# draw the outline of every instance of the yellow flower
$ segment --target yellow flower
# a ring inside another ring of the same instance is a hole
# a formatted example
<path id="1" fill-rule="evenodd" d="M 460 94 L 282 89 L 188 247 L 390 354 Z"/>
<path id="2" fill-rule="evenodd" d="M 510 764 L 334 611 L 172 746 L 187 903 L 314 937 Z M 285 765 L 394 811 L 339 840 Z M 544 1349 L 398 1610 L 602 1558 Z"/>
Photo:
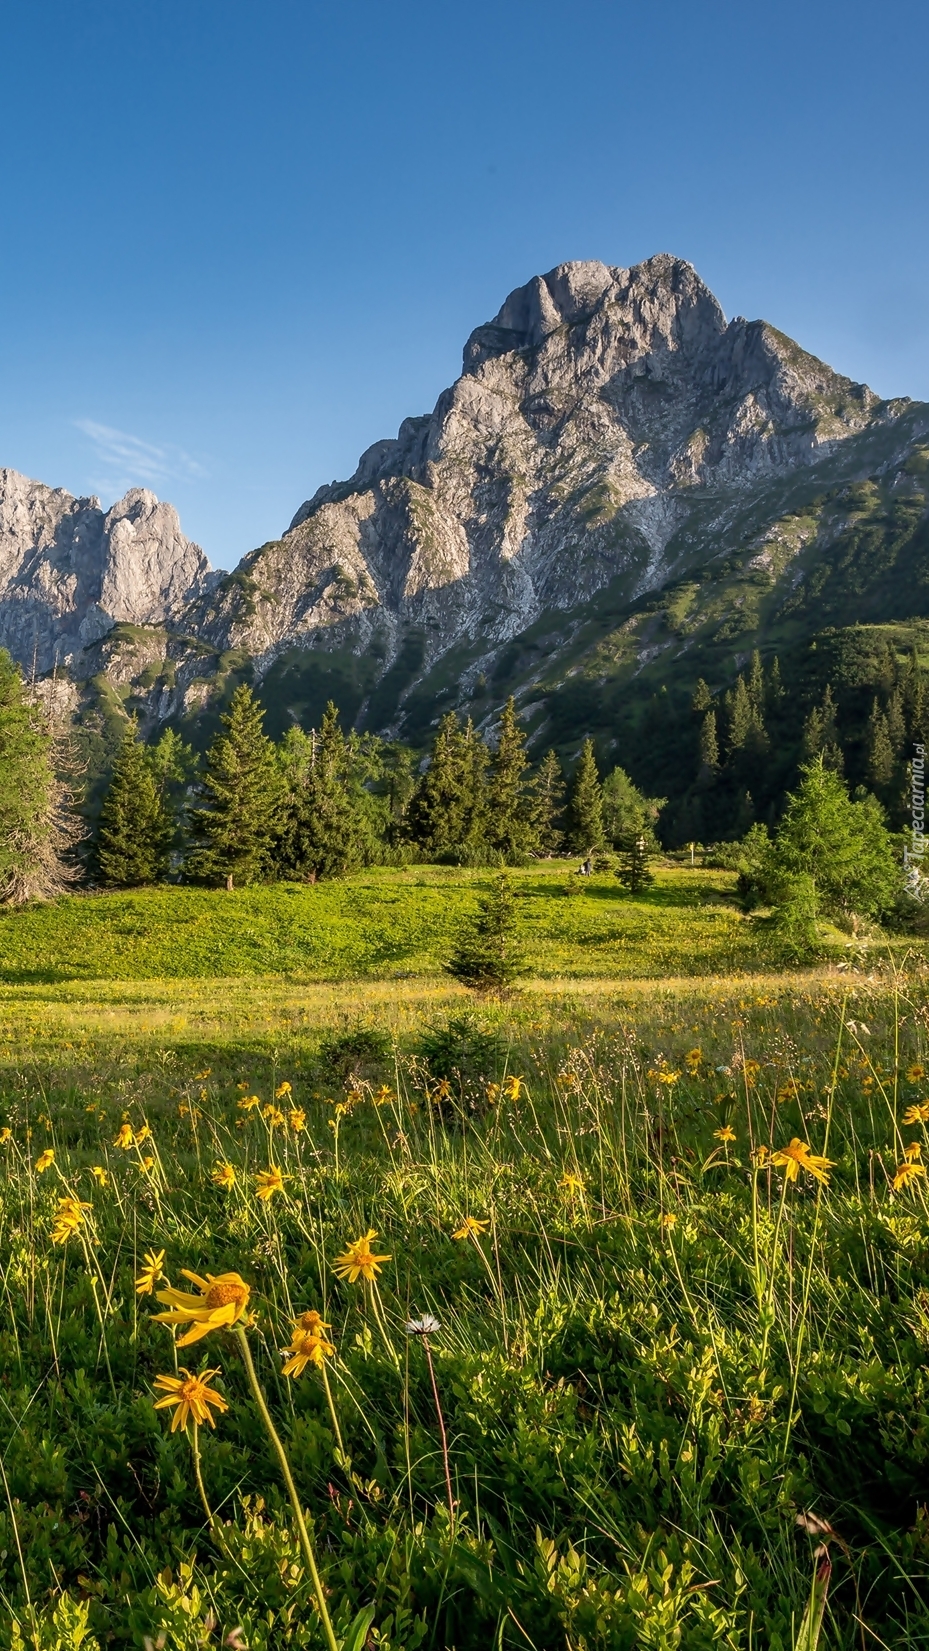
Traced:
<path id="1" fill-rule="evenodd" d="M 276 1192 L 284 1191 L 284 1177 L 279 1169 L 272 1165 L 268 1170 L 257 1173 L 255 1178 L 256 1186 L 256 1195 L 259 1200 L 268 1202 Z"/>
<path id="2" fill-rule="evenodd" d="M 140 1159 L 139 1167 L 140 1171 L 145 1174 L 150 1174 L 154 1166 L 155 1161 L 152 1156 L 148 1155 Z"/>
<path id="3" fill-rule="evenodd" d="M 283 1374 L 295 1378 L 302 1374 L 309 1362 L 321 1368 L 325 1358 L 335 1353 L 334 1345 L 322 1335 L 321 1331 L 328 1328 L 318 1313 L 308 1312 L 294 1322 L 291 1343 L 285 1351 L 286 1362 L 283 1367 Z"/>
<path id="4" fill-rule="evenodd" d="M 904 1148 L 904 1158 L 909 1162 L 920 1162 L 922 1154 L 922 1145 L 917 1142 L 913 1142 Z"/>
<path id="5" fill-rule="evenodd" d="M 510 1101 L 518 1101 L 526 1088 L 523 1078 L 515 1075 L 511 1075 L 505 1079 L 503 1086 L 503 1093 L 505 1098 Z"/>
<path id="6" fill-rule="evenodd" d="M 729 1125 L 725 1125 L 713 1132 L 714 1138 L 723 1143 L 728 1144 L 736 1141 L 737 1137 L 735 1132 Z"/>
<path id="7" fill-rule="evenodd" d="M 486 1097 L 489 1104 L 493 1105 L 498 1102 L 501 1092 L 501 1085 L 496 1082 L 488 1082 L 486 1085 Z"/>
<path id="8" fill-rule="evenodd" d="M 777 1150 L 772 1154 L 771 1163 L 776 1167 L 784 1169 L 786 1181 L 792 1181 L 796 1179 L 800 1168 L 805 1169 L 824 1185 L 829 1185 L 829 1175 L 825 1172 L 833 1166 L 833 1161 L 813 1154 L 808 1144 L 794 1137 L 786 1148 Z"/>
<path id="9" fill-rule="evenodd" d="M 144 1143 L 147 1139 L 151 1138 L 152 1132 L 149 1125 L 146 1123 L 134 1134 L 134 1144 L 138 1146 Z"/>
<path id="10" fill-rule="evenodd" d="M 179 1347 L 195 1342 L 214 1330 L 230 1327 L 243 1317 L 247 1309 L 251 1288 L 236 1271 L 203 1277 L 182 1269 L 182 1275 L 198 1287 L 199 1295 L 170 1288 L 158 1292 L 156 1299 L 170 1307 L 168 1312 L 154 1315 L 155 1321 L 167 1323 L 176 1328 L 188 1325 L 192 1327 L 176 1342 Z"/>
<path id="11" fill-rule="evenodd" d="M 908 1068 L 906 1072 L 906 1077 L 909 1082 L 914 1083 L 920 1082 L 926 1075 L 924 1066 L 918 1062 L 914 1062 Z"/>
<path id="12" fill-rule="evenodd" d="M 746 1059 L 743 1064 L 742 1070 L 746 1086 L 750 1088 L 754 1087 L 758 1073 L 761 1069 L 761 1063 L 754 1059 Z"/>
<path id="13" fill-rule="evenodd" d="M 393 1092 L 387 1085 L 383 1085 L 371 1095 L 374 1106 L 380 1107 L 387 1104 L 393 1100 Z"/>
<path id="14" fill-rule="evenodd" d="M 378 1235 L 376 1230 L 370 1228 L 362 1237 L 347 1246 L 344 1252 L 337 1257 L 333 1264 L 336 1275 L 344 1280 L 354 1284 L 360 1277 L 373 1282 L 383 1263 L 393 1258 L 390 1254 L 376 1255 L 371 1252 L 371 1243 Z"/>
<path id="15" fill-rule="evenodd" d="M 163 1267 L 165 1259 L 165 1253 L 163 1249 L 157 1252 L 150 1251 L 145 1253 L 143 1265 L 135 1281 L 135 1288 L 138 1295 L 153 1294 L 156 1284 L 163 1278 Z"/>
<path id="16" fill-rule="evenodd" d="M 275 1090 L 275 1098 L 279 1100 L 292 1094 L 292 1087 L 290 1083 L 286 1081 L 282 1081 Z"/>
<path id="17" fill-rule="evenodd" d="M 194 1080 L 199 1082 L 208 1079 L 211 1075 L 211 1068 L 207 1068 L 202 1071 L 194 1075 Z"/>
<path id="18" fill-rule="evenodd" d="M 212 1174 L 212 1181 L 218 1186 L 229 1189 L 236 1185 L 236 1174 L 234 1166 L 230 1163 L 225 1162 L 216 1166 Z"/>
<path id="19" fill-rule="evenodd" d="M 777 1088 L 776 1097 L 778 1101 L 783 1102 L 798 1098 L 802 1091 L 802 1084 L 798 1079 L 790 1078 Z"/>
<path id="20" fill-rule="evenodd" d="M 72 1196 L 64 1196 L 58 1200 L 51 1236 L 54 1243 L 63 1245 L 78 1229 L 84 1221 L 84 1211 L 91 1208 L 91 1204 L 83 1202 Z"/>
<path id="21" fill-rule="evenodd" d="M 262 1109 L 262 1115 L 268 1121 L 270 1128 L 283 1128 L 286 1122 L 285 1115 L 282 1110 L 270 1103 Z"/>
<path id="22" fill-rule="evenodd" d="M 752 1160 L 758 1169 L 766 1167 L 771 1156 L 771 1152 L 766 1144 L 760 1144 L 751 1153 Z"/>
<path id="23" fill-rule="evenodd" d="M 237 1104 L 239 1110 L 248 1111 L 261 1106 L 260 1098 L 256 1095 L 250 1095 L 240 1099 Z"/>
<path id="24" fill-rule="evenodd" d="M 306 1115 L 303 1109 L 294 1108 L 289 1111 L 288 1118 L 291 1130 L 295 1133 L 304 1131 L 306 1127 Z"/>
<path id="25" fill-rule="evenodd" d="M 559 1186 L 565 1196 L 571 1199 L 585 1191 L 584 1182 L 581 1176 L 573 1172 L 568 1171 L 561 1178 Z"/>
<path id="26" fill-rule="evenodd" d="M 186 1368 L 181 1367 L 180 1377 L 161 1375 L 156 1377 L 153 1384 L 156 1390 L 163 1392 L 166 1396 L 156 1401 L 154 1409 L 176 1406 L 170 1431 L 185 1430 L 192 1416 L 195 1427 L 207 1421 L 211 1427 L 215 1427 L 215 1422 L 210 1410 L 210 1405 L 221 1413 L 228 1411 L 228 1403 L 208 1383 L 220 1372 L 216 1369 L 205 1370 L 198 1376 L 193 1376 Z"/>
<path id="27" fill-rule="evenodd" d="M 679 1072 L 670 1070 L 660 1070 L 657 1075 L 659 1083 L 667 1086 L 671 1086 L 677 1083 L 680 1079 L 681 1075 Z"/>
<path id="28" fill-rule="evenodd" d="M 920 1163 L 907 1159 L 898 1166 L 892 1184 L 894 1190 L 896 1191 L 906 1187 L 915 1182 L 926 1174 L 926 1167 Z"/>
<path id="29" fill-rule="evenodd" d="M 908 1106 L 903 1115 L 903 1124 L 914 1125 L 920 1122 L 929 1122 L 929 1102 L 925 1102 Z"/>
<path id="30" fill-rule="evenodd" d="M 51 1166 L 55 1158 L 54 1149 L 48 1148 L 41 1153 L 36 1161 L 35 1166 L 36 1172 L 41 1174 Z"/>
<path id="31" fill-rule="evenodd" d="M 99 1186 L 104 1187 L 108 1184 L 107 1170 L 98 1164 L 91 1167 L 91 1173 Z"/>
<path id="32" fill-rule="evenodd" d="M 477 1238 L 487 1231 L 490 1225 L 489 1221 L 468 1216 L 464 1220 L 461 1226 L 453 1232 L 452 1238 L 456 1240 L 462 1240 L 470 1237 Z"/>
<path id="33" fill-rule="evenodd" d="M 675 1212 L 666 1212 L 662 1214 L 660 1222 L 661 1228 L 665 1231 L 669 1231 L 676 1225 L 678 1217 Z"/>
<path id="34" fill-rule="evenodd" d="M 114 1141 L 114 1146 L 124 1150 L 128 1150 L 134 1145 L 134 1134 L 130 1123 L 123 1123 Z"/>
<path id="35" fill-rule="evenodd" d="M 685 1063 L 690 1073 L 694 1074 L 698 1071 L 702 1061 L 703 1056 L 701 1047 L 695 1047 L 687 1052 L 685 1056 Z"/>
<path id="36" fill-rule="evenodd" d="M 12 1138 L 12 1129 L 8 1126 L 4 1126 L 0 1131 L 0 1144 L 7 1144 Z"/>

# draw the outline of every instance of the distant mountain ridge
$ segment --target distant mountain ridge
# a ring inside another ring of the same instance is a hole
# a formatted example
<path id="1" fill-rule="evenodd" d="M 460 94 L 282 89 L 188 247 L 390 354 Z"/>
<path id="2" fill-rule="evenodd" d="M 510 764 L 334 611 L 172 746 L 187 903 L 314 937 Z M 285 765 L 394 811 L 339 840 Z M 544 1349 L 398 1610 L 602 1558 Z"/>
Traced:
<path id="1" fill-rule="evenodd" d="M 690 678 L 705 655 L 717 676 L 730 677 L 752 646 L 814 632 L 821 618 L 814 587 L 828 577 L 832 603 L 843 577 L 828 559 L 858 508 L 842 504 L 842 488 L 869 480 L 883 494 L 925 501 L 918 456 L 929 434 L 929 407 L 904 399 L 888 402 L 829 368 L 763 321 L 729 320 L 690 264 L 663 253 L 627 270 L 594 262 L 565 264 L 517 289 L 465 345 L 462 373 L 428 415 L 405 420 L 397 436 L 368 448 L 351 479 L 321 487 L 297 512 L 283 536 L 249 553 L 230 576 L 212 575 L 201 552 L 182 536 L 174 510 L 137 490 L 110 511 L 0 471 L 0 643 L 43 672 L 56 663 L 73 683 L 75 703 L 103 680 L 147 720 L 192 720 L 214 711 L 233 680 L 253 675 L 277 726 L 314 720 L 330 691 L 356 724 L 421 741 L 441 711 L 456 703 L 486 721 L 512 688 L 538 736 L 551 723 L 566 740 L 565 704 L 577 702 L 577 681 L 621 684 L 629 697 L 654 692 L 664 677 Z M 861 586 L 840 609 L 843 624 L 874 618 L 872 585 Z M 908 575 L 894 601 L 929 614 L 925 596 Z"/>

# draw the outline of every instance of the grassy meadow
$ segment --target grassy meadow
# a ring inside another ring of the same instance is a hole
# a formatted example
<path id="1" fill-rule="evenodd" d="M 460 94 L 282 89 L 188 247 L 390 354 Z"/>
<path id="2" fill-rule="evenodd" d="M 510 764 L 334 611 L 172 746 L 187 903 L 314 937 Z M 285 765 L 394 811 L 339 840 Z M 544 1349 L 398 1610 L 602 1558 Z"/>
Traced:
<path id="1" fill-rule="evenodd" d="M 818 1602 L 823 1647 L 929 1647 L 929 1228 L 922 1160 L 929 1157 L 929 978 L 920 957 L 876 953 L 843 969 L 766 973 L 753 928 L 730 903 L 727 874 L 666 870 L 644 900 L 629 901 L 609 878 L 569 895 L 567 866 L 525 874 L 531 978 L 505 1003 L 478 1001 L 438 972 L 481 876 L 420 867 L 309 889 L 216 894 L 177 889 L 74 899 L 0 918 L 0 1646 L 52 1651 L 363 1648 L 812 1651 Z M 173 1287 L 202 1298 L 185 1273 L 238 1276 L 219 1290 L 240 1316 L 182 1347 L 156 1296 Z M 249 1377 L 250 1362 L 286 1455 L 332 1631 L 328 1634 L 282 1466 Z M 206 1381 L 210 1425 L 171 1429 L 184 1370 Z M 285 1375 L 283 1350 L 310 1347 L 304 1368 Z"/>

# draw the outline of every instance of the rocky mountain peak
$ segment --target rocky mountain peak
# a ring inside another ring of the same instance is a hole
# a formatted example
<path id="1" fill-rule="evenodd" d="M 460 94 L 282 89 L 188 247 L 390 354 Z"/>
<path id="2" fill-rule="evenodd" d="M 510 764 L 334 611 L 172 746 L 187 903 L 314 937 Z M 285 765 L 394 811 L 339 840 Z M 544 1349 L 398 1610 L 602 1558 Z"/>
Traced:
<path id="1" fill-rule="evenodd" d="M 177 620 L 193 597 L 208 586 L 211 575 L 204 553 L 183 535 L 176 510 L 145 489 L 132 489 L 106 513 L 96 497 L 76 498 L 64 489 L 53 489 L 8 469 L 0 471 L 0 643 L 28 668 L 44 673 L 66 662 L 118 624 L 161 625 Z"/>

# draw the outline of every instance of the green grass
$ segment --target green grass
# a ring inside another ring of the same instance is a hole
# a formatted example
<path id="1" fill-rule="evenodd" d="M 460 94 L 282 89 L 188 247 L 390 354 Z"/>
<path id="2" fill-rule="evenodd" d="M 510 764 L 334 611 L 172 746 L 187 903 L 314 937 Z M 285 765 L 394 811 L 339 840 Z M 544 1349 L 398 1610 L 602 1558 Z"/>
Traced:
<path id="1" fill-rule="evenodd" d="M 478 1006 L 449 981 L 372 982 L 360 988 L 277 978 L 7 986 L 0 993 L 0 1125 L 11 1130 L 0 1163 L 0 1434 L 0 1647 L 16 1644 L 14 1622 L 43 1651 L 116 1647 L 242 1645 L 253 1651 L 308 1651 L 324 1643 L 275 1462 L 250 1399 L 235 1338 L 220 1332 L 179 1353 L 193 1371 L 209 1364 L 230 1408 L 201 1442 L 204 1487 L 220 1522 L 211 1536 L 198 1498 L 188 1443 L 153 1406 L 153 1376 L 174 1370 L 171 1336 L 132 1283 L 146 1251 L 164 1249 L 167 1272 L 237 1269 L 252 1287 L 254 1356 L 307 1507 L 338 1634 L 362 1605 L 375 1611 L 370 1647 L 606 1651 L 792 1648 L 810 1589 L 813 1545 L 795 1521 L 812 1510 L 838 1531 L 824 1645 L 929 1646 L 929 1542 L 923 1504 L 929 1455 L 929 1224 L 922 1185 L 895 1195 L 888 1184 L 907 1142 L 927 1135 L 901 1118 L 928 1090 L 910 1063 L 926 1061 L 929 1000 L 920 970 L 905 978 L 892 973 L 624 982 L 582 978 L 535 983 L 507 1004 Z M 288 1383 L 279 1372 L 293 1312 L 323 1310 L 336 1350 L 328 1371 L 344 1454 L 317 1370 Z M 784 1146 L 795 1134 L 834 1161 L 829 1187 L 752 1164 L 753 1146 Z M 380 1232 L 378 1294 L 335 1278 L 332 1258 L 369 1226 Z M 428 1311 L 442 1322 L 431 1340 L 457 1510 L 451 1529 L 436 1408 L 423 1347 L 403 1334 L 406 1317 Z M 50 1224 L 66 1190 L 87 1201 L 85 1236 L 53 1245 Z M 288 1176 L 269 1204 L 255 1199 L 256 1173 L 274 1163 Z M 286 1079 L 282 1128 L 239 1100 L 255 1093 L 266 1107 Z M 452 1238 L 467 1214 L 489 1223 L 479 1242 Z M 124 1152 L 113 1143 L 124 1121 L 152 1136 Z M 487 1090 L 510 1074 L 526 1081 L 518 1099 Z M 231 1194 L 212 1183 L 217 1161 L 237 1168 Z M 306 1114 L 302 1131 L 285 1122 L 293 1105 Z M 38 1174 L 35 1161 L 50 1145 L 55 1164 Z"/>
<path id="2" fill-rule="evenodd" d="M 275 974 L 315 980 L 433 976 L 441 972 L 463 924 L 473 915 L 490 874 L 450 868 L 415 867 L 404 870 L 378 870 L 311 887 L 291 883 L 234 891 L 163 887 L 123 893 L 71 896 L 54 905 L 0 914 L 0 982 L 14 983 L 261 976 Z M 757 968 L 764 963 L 756 929 L 734 906 L 732 873 L 673 868 L 659 869 L 655 887 L 633 900 L 609 873 L 584 882 L 575 875 L 576 862 L 554 862 L 512 874 L 522 896 L 526 946 L 534 972 L 541 977 L 659 977 Z"/>

